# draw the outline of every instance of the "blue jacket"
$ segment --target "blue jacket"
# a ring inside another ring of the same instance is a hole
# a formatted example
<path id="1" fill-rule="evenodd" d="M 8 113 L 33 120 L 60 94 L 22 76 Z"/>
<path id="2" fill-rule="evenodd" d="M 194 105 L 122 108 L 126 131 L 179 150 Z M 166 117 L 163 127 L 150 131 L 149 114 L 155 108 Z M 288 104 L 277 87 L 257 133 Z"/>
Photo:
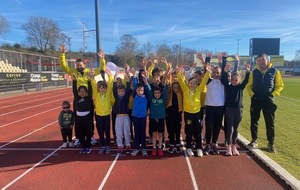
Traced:
<path id="1" fill-rule="evenodd" d="M 144 95 L 140 96 L 135 93 L 133 100 L 132 116 L 139 118 L 146 118 L 147 114 L 148 104 L 148 100 L 146 95 L 150 87 L 149 85 L 145 85 L 145 91 Z"/>

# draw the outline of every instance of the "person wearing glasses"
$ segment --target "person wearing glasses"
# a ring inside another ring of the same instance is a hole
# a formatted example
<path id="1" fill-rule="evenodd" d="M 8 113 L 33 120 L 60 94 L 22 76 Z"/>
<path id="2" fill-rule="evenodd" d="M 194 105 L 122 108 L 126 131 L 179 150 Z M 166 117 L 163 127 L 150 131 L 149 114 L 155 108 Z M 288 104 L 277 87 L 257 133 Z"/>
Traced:
<path id="1" fill-rule="evenodd" d="M 74 146 L 72 140 L 72 131 L 75 121 L 75 117 L 74 113 L 70 108 L 70 102 L 68 101 L 63 101 L 62 106 L 63 110 L 60 113 L 58 119 L 58 121 L 60 128 L 63 141 L 62 147 L 64 148 L 68 146 L 69 144 L 69 147 L 73 147 Z"/>

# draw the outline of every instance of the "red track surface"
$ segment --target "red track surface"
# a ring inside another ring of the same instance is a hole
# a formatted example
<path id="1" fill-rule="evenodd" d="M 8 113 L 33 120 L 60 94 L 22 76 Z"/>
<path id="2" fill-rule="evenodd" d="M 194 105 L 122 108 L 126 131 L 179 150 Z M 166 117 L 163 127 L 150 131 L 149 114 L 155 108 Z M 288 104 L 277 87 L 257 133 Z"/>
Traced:
<path id="1" fill-rule="evenodd" d="M 0 188 L 5 189 L 121 189 L 219 189 L 268 189 L 273 190 L 290 188 L 282 181 L 252 156 L 244 147 L 240 147 L 241 156 L 225 157 L 225 148 L 221 146 L 221 154 L 205 156 L 201 158 L 195 157 L 185 157 L 185 154 L 169 154 L 166 150 L 163 157 L 159 158 L 137 156 L 133 157 L 124 154 L 120 155 L 114 150 L 111 155 L 98 155 L 99 146 L 94 146 L 90 155 L 79 155 L 79 148 L 61 148 L 62 141 L 60 132 L 57 122 L 57 118 L 61 108 L 61 101 L 66 100 L 72 101 L 72 94 L 70 89 L 56 89 L 50 91 L 0 98 Z M 223 136 L 221 132 L 219 141 L 223 142 Z"/>

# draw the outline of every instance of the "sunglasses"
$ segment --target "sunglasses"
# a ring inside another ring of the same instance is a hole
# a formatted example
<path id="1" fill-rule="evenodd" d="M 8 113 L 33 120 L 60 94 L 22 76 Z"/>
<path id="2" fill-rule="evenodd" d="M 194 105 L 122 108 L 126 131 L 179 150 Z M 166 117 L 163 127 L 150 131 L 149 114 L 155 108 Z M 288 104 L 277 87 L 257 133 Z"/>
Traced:
<path id="1" fill-rule="evenodd" d="M 71 107 L 69 106 L 65 107 L 62 108 L 64 109 L 69 109 Z"/>

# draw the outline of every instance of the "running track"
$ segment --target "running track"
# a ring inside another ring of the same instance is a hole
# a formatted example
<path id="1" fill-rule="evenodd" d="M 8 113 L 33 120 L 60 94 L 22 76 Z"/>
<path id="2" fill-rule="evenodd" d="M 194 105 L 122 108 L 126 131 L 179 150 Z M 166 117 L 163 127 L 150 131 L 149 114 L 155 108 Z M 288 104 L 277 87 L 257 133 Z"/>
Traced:
<path id="1" fill-rule="evenodd" d="M 225 148 L 220 145 L 221 155 L 209 155 L 201 158 L 195 157 L 186 157 L 184 152 L 180 154 L 170 154 L 165 151 L 163 157 L 159 158 L 137 156 L 133 157 L 125 154 L 117 154 L 115 148 L 111 155 L 98 155 L 99 145 L 93 147 L 91 154 L 87 155 L 79 155 L 79 148 L 61 148 L 61 136 L 57 122 L 57 118 L 61 108 L 61 101 L 66 100 L 72 101 L 72 93 L 70 88 L 46 91 L 0 98 L 0 189 L 7 189 L 77 189 L 106 189 L 110 190 L 117 189 L 204 189 L 236 189 L 251 190 L 256 189 L 273 190 L 290 188 L 243 147 L 239 147 L 241 156 L 225 157 Z M 224 142 L 222 132 L 219 141 Z M 151 145 L 148 145 L 150 155 Z"/>

